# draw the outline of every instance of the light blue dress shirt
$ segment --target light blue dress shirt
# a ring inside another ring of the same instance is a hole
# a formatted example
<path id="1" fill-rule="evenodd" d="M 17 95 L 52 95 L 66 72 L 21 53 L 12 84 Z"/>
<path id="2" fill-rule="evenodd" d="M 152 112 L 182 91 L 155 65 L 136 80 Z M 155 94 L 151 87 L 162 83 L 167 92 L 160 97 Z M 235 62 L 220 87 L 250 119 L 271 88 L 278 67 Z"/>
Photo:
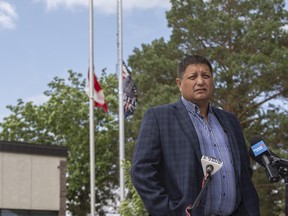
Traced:
<path id="1" fill-rule="evenodd" d="M 209 216 L 212 215 L 230 215 L 234 211 L 236 199 L 236 190 L 235 175 L 232 156 L 230 150 L 228 138 L 226 133 L 223 129 L 213 112 L 211 105 L 209 105 L 208 116 L 208 122 L 200 115 L 200 111 L 198 106 L 186 100 L 182 96 L 182 100 L 188 112 L 190 118 L 196 130 L 200 144 L 200 148 L 202 155 L 214 157 L 223 161 L 223 166 L 218 172 L 213 175 L 211 183 L 208 187 L 207 196 L 205 207 L 205 215 Z"/>

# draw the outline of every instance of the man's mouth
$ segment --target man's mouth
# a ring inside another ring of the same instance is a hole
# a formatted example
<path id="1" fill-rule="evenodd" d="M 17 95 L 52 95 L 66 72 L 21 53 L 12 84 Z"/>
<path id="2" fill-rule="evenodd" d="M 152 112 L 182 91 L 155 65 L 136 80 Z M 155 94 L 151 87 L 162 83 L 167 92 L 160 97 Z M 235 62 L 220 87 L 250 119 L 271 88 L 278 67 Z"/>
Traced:
<path id="1" fill-rule="evenodd" d="M 202 88 L 204 89 L 199 89 L 195 90 L 195 92 L 199 92 L 206 91 L 206 89 Z"/>

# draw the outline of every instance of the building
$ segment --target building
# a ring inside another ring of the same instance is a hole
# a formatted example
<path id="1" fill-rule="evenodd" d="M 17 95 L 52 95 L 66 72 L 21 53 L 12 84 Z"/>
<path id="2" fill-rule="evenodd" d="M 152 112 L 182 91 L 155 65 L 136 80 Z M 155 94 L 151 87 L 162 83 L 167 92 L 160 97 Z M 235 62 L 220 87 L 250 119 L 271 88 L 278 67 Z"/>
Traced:
<path id="1" fill-rule="evenodd" d="M 65 216 L 66 208 L 66 169 L 67 149 L 63 147 L 43 145 L 20 142 L 16 142 L 0 141 L 0 216 L 56 216 Z"/>

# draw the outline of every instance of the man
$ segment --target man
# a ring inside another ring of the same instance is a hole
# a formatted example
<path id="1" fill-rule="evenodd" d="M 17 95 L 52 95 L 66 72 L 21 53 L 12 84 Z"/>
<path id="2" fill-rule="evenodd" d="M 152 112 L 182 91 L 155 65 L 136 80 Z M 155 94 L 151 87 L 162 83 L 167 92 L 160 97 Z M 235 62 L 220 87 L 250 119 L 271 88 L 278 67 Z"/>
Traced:
<path id="1" fill-rule="evenodd" d="M 185 209 L 195 201 L 201 190 L 201 184 L 204 177 L 201 162 L 202 155 L 214 157 L 223 161 L 223 167 L 213 177 L 197 208 L 193 210 L 192 216 L 230 215 L 235 216 L 259 216 L 259 198 L 251 180 L 252 172 L 242 130 L 237 118 L 232 114 L 216 108 L 210 103 L 210 98 L 213 92 L 213 79 L 212 66 L 206 58 L 196 55 L 186 56 L 179 64 L 176 82 L 182 96 L 179 101 L 173 104 L 168 104 L 148 109 L 144 116 L 138 137 L 134 152 L 131 171 L 132 181 L 142 200 L 150 216 L 186 216 Z"/>

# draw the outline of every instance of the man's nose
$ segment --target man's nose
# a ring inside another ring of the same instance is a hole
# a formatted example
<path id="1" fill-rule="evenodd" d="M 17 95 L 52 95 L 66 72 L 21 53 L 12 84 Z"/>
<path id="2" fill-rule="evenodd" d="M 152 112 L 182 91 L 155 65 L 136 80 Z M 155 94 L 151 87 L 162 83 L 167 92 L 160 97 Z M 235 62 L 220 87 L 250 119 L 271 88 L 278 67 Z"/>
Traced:
<path id="1" fill-rule="evenodd" d="M 203 77 L 199 76 L 198 76 L 196 81 L 197 81 L 198 86 L 199 85 L 203 85 L 204 83 L 205 82 Z"/>

